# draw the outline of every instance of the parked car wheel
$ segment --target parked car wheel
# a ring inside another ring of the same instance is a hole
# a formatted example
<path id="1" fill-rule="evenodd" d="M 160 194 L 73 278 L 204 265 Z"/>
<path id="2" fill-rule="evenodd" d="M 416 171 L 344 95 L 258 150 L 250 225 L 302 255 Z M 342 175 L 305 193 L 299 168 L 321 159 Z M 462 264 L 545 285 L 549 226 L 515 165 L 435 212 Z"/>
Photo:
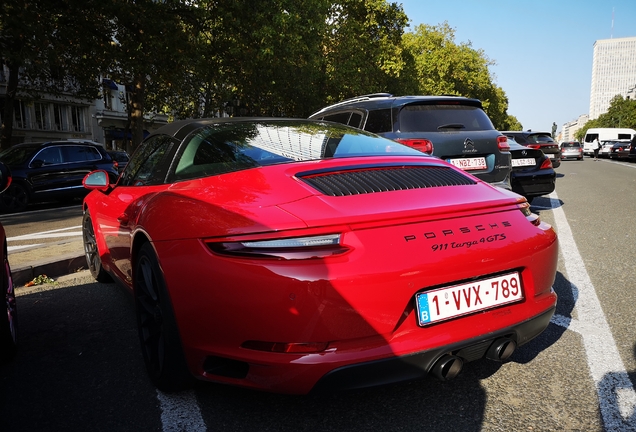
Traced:
<path id="1" fill-rule="evenodd" d="M 16 298 L 11 273 L 6 250 L 3 266 L 2 283 L 2 288 L 5 295 L 6 312 L 0 319 L 0 362 L 5 362 L 13 358 L 17 351 L 17 322 L 18 320 Z"/>
<path id="2" fill-rule="evenodd" d="M 143 356 L 150 379 L 159 390 L 169 392 L 183 390 L 190 386 L 192 378 L 188 371 L 176 322 L 163 276 L 154 251 L 150 244 L 146 243 L 140 249 L 136 263 L 134 277 L 134 287 L 138 329 Z"/>
<path id="3" fill-rule="evenodd" d="M 112 281 L 112 279 L 108 273 L 103 269 L 92 222 L 89 210 L 84 213 L 82 228 L 84 244 L 84 248 L 87 265 L 93 277 L 99 282 L 103 283 Z"/>
<path id="4" fill-rule="evenodd" d="M 0 197 L 0 201 L 3 210 L 10 213 L 25 211 L 29 202 L 29 193 L 26 187 L 18 183 L 13 183 Z"/>

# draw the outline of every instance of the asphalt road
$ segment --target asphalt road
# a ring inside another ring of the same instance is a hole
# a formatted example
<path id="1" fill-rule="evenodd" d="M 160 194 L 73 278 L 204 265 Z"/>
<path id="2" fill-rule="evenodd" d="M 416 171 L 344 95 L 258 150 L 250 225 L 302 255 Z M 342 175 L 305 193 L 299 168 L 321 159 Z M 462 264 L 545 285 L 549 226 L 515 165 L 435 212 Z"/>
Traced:
<path id="1" fill-rule="evenodd" d="M 553 324 L 540 336 L 515 352 L 511 361 L 501 365 L 487 360 L 469 363 L 457 379 L 444 383 L 431 379 L 345 393 L 303 397 L 268 394 L 201 382 L 193 391 L 169 396 L 155 391 L 147 380 L 140 355 L 131 296 L 116 285 L 94 283 L 85 271 L 52 287 L 37 287 L 19 295 L 21 348 L 14 363 L 0 366 L 0 431 L 88 430 L 93 431 L 192 431 L 338 431 L 349 430 L 414 431 L 473 431 L 636 430 L 636 395 L 632 383 L 636 382 L 636 331 L 634 327 L 636 296 L 636 263 L 633 247 L 636 225 L 630 222 L 636 213 L 636 164 L 615 163 L 605 160 L 594 162 L 587 157 L 584 162 L 568 161 L 561 164 L 555 195 L 536 199 L 532 209 L 558 230 L 561 250 L 555 288 L 560 297 Z"/>
<path id="2" fill-rule="evenodd" d="M 8 241 L 9 253 L 15 252 L 36 246 L 40 247 L 75 239 L 81 237 L 82 208 L 81 203 L 69 206 L 62 206 L 31 209 L 25 213 L 6 214 L 0 215 L 0 220 L 5 230 Z"/>

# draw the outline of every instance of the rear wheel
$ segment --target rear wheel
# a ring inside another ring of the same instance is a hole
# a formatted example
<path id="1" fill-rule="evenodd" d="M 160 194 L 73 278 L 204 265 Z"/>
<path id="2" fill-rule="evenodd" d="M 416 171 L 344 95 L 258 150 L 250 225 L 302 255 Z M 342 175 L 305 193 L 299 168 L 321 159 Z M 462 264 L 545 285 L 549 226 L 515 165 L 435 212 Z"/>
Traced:
<path id="1" fill-rule="evenodd" d="M 192 378 L 188 370 L 176 322 L 162 272 L 153 248 L 150 243 L 145 243 L 140 249 L 136 260 L 134 276 L 134 288 L 139 338 L 146 368 L 152 382 L 159 390 L 169 392 L 182 390 L 191 386 Z"/>
<path id="2" fill-rule="evenodd" d="M 90 212 L 86 210 L 83 217 L 82 229 L 85 255 L 87 264 L 92 276 L 99 282 L 109 282 L 113 280 L 108 273 L 103 268 L 101 259 L 97 245 L 96 238 Z"/>
<path id="3" fill-rule="evenodd" d="M 14 287 L 6 251 L 2 268 L 2 290 L 4 294 L 6 307 L 6 313 L 2 313 L 0 317 L 0 362 L 5 362 L 13 358 L 17 351 L 17 324 L 18 320 L 16 299 Z"/>

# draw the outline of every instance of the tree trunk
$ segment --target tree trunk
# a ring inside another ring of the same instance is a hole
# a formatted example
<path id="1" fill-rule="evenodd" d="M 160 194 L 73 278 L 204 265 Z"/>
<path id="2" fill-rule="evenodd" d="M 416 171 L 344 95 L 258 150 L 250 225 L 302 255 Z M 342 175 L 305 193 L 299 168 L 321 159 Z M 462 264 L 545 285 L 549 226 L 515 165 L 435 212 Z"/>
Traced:
<path id="1" fill-rule="evenodd" d="M 9 79 L 7 85 L 7 91 L 5 99 L 4 112 L 3 112 L 1 129 L 0 134 L 0 148 L 2 151 L 11 147 L 11 142 L 13 129 L 14 107 L 14 103 L 16 99 L 19 79 L 19 69 L 20 65 L 17 63 L 7 63 L 9 70 Z"/>
<path id="2" fill-rule="evenodd" d="M 135 74 L 134 81 L 132 84 L 133 90 L 131 97 L 131 113 L 130 113 L 132 137 L 132 150 L 134 151 L 143 140 L 144 122 L 144 108 L 145 86 L 145 74 Z"/>

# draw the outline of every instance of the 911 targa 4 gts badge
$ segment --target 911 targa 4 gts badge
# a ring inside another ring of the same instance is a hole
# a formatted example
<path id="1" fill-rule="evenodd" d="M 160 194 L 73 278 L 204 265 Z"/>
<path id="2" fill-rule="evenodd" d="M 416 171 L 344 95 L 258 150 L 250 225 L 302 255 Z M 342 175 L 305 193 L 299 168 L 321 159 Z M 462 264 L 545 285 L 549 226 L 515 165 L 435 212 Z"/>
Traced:
<path id="1" fill-rule="evenodd" d="M 419 235 L 414 234 L 403 236 L 407 243 L 420 240 L 433 240 L 436 242 L 429 246 L 433 252 L 464 248 L 468 249 L 479 244 L 503 241 L 507 238 L 505 232 L 493 233 L 492 231 L 513 227 L 509 221 L 503 221 L 498 223 L 482 224 L 471 226 L 467 226 L 451 229 L 444 229 L 437 231 L 431 231 L 425 232 Z M 472 234 L 472 238 L 463 236 Z M 487 235 L 483 235 L 489 232 Z"/>

